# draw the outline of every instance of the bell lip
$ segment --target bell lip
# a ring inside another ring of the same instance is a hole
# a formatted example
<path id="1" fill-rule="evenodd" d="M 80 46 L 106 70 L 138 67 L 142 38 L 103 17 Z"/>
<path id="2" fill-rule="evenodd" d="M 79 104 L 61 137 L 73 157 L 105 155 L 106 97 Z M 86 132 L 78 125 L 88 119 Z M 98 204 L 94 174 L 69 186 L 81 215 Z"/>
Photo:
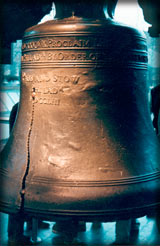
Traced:
<path id="1" fill-rule="evenodd" d="M 104 222 L 113 222 L 119 220 L 125 220 L 133 218 L 139 218 L 155 214 L 156 215 L 160 209 L 160 203 L 156 203 L 141 207 L 133 207 L 128 209 L 124 209 L 110 210 L 92 210 L 94 211 L 88 210 L 64 210 L 59 209 L 49 210 L 35 209 L 27 207 L 24 208 L 24 210 L 21 210 L 19 206 L 9 207 L 4 205 L 3 208 L 1 205 L 1 209 L 0 212 L 14 215 L 18 214 L 24 217 L 35 217 L 39 219 L 51 221 L 56 221 L 72 219 L 72 218 L 87 222 L 94 222 L 95 220 L 103 223 Z"/>

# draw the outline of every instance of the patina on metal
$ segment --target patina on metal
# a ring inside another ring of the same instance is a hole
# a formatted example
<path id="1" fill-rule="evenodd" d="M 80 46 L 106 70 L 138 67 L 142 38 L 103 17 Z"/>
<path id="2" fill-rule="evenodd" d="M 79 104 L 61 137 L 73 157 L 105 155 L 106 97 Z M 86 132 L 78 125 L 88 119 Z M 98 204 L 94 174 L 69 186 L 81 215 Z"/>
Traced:
<path id="1" fill-rule="evenodd" d="M 23 40 L 22 53 L 21 97 L 18 117 L 14 129 L 2 154 L 2 163 L 0 173 L 3 188 L 0 203 L 1 210 L 8 213 L 16 213 L 21 210 L 26 214 L 48 219 L 53 219 L 74 217 L 90 221 L 95 220 L 108 221 L 146 215 L 152 208 L 159 206 L 160 200 L 159 192 L 160 188 L 160 172 L 158 144 L 157 138 L 152 125 L 148 100 L 148 86 L 146 82 L 147 70 L 147 47 L 144 35 L 133 28 L 117 23 L 110 18 L 112 11 L 105 17 L 102 6 L 102 2 L 98 1 L 96 9 L 92 0 L 88 10 L 86 1 L 79 1 L 79 8 L 75 7 L 78 3 L 70 0 L 69 4 L 60 1 L 61 9 L 57 3 L 57 14 L 56 19 L 32 27 L 26 30 Z"/>

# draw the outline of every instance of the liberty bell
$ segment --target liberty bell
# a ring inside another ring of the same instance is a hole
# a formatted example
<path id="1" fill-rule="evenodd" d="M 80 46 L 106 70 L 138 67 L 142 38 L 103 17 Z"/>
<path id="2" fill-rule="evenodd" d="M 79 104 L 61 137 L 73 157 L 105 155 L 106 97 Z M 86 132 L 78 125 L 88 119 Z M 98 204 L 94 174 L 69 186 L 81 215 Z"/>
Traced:
<path id="1" fill-rule="evenodd" d="M 112 19 L 112 1 L 99 1 L 72 0 L 68 1 L 56 1 L 56 19 L 31 27 L 26 30 L 23 38 L 21 72 L 21 94 L 18 115 L 15 126 L 7 143 L 1 154 L 0 180 L 1 184 L 0 208 L 2 212 L 15 214 L 21 211 L 25 214 L 48 220 L 60 218 L 75 218 L 88 221 L 98 220 L 107 221 L 143 216 L 160 205 L 160 160 L 158 140 L 152 125 L 148 100 L 149 87 L 146 81 L 147 71 L 147 52 L 146 39 L 141 32 L 125 25 L 119 24 Z M 103 11 L 104 4 L 106 9 L 106 17 Z"/>

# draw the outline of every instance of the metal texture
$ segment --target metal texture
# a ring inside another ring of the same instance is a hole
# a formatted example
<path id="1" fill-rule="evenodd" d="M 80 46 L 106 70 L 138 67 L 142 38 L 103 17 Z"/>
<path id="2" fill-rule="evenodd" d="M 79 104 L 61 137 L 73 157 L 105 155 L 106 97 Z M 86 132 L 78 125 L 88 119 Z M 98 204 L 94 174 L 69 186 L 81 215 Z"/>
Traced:
<path id="1" fill-rule="evenodd" d="M 30 28 L 25 32 L 22 48 L 22 62 L 21 97 L 18 118 L 9 140 L 2 154 L 2 164 L 0 172 L 1 180 L 3 186 L 0 204 L 1 210 L 11 214 L 21 211 L 27 214 L 51 220 L 62 218 L 74 217 L 90 221 L 94 220 L 109 221 L 117 219 L 142 216 L 148 213 L 153 208 L 159 206 L 160 172 L 158 142 L 151 121 L 148 100 L 148 88 L 146 83 L 147 67 L 147 50 L 145 37 L 138 31 L 130 27 L 121 25 L 109 19 L 89 20 L 72 15 L 72 17 L 50 21 Z"/>

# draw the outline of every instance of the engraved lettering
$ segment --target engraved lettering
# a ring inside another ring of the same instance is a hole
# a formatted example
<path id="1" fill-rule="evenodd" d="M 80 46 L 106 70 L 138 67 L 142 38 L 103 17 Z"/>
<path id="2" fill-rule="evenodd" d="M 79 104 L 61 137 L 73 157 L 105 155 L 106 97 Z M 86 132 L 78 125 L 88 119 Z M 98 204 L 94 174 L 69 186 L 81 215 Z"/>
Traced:
<path id="1" fill-rule="evenodd" d="M 58 59 L 61 60 L 65 59 L 64 58 L 64 55 L 61 53 L 58 54 Z"/>
<path id="2" fill-rule="evenodd" d="M 49 40 L 48 41 L 49 46 L 51 43 L 52 45 L 52 40 L 51 39 Z"/>
<path id="3" fill-rule="evenodd" d="M 77 40 L 75 40 L 73 46 L 76 47 L 80 47 L 81 46 L 81 42 Z"/>
<path id="4" fill-rule="evenodd" d="M 80 76 L 76 75 L 64 75 L 66 76 L 60 75 L 55 75 L 51 73 L 45 74 L 31 74 L 24 72 L 22 72 L 22 81 L 25 83 L 33 83 L 31 82 L 38 83 L 49 83 L 49 82 L 54 84 L 55 83 L 70 83 L 74 85 L 78 84 L 79 80 L 80 80 Z M 51 93 L 55 94 L 55 91 Z M 46 91 L 45 93 L 47 93 Z"/>
<path id="5" fill-rule="evenodd" d="M 51 60 L 52 58 L 52 53 L 48 53 L 48 60 Z"/>
<path id="6" fill-rule="evenodd" d="M 42 59 L 46 60 L 46 56 L 45 52 L 41 52 L 40 54 L 41 56 L 41 60 L 44 60 Z"/>
<path id="7" fill-rule="evenodd" d="M 70 89 L 69 85 L 68 87 L 62 87 L 58 88 L 54 87 L 41 87 L 35 88 L 35 91 L 36 95 L 44 95 L 42 94 L 47 95 L 54 95 L 60 93 L 58 92 L 63 92 L 63 88 L 65 88 Z"/>
<path id="8" fill-rule="evenodd" d="M 76 60 L 77 59 L 76 54 L 71 54 L 71 60 Z"/>
<path id="9" fill-rule="evenodd" d="M 44 39 L 40 39 L 39 41 L 40 45 L 40 48 L 44 47 L 42 48 L 47 48 L 47 45 Z"/>
<path id="10" fill-rule="evenodd" d="M 57 45 L 58 47 L 62 47 L 62 45 L 61 41 L 57 41 Z"/>
<path id="11" fill-rule="evenodd" d="M 63 42 L 63 46 L 66 47 L 68 46 L 68 41 L 67 40 Z"/>
<path id="12" fill-rule="evenodd" d="M 82 40 L 82 48 L 84 46 L 85 47 L 89 47 L 90 45 L 90 40 Z"/>
<path id="13" fill-rule="evenodd" d="M 105 53 L 83 53 L 85 52 L 79 53 L 72 53 L 68 52 L 62 53 L 63 52 L 58 53 L 52 52 L 40 52 L 42 53 L 30 54 L 24 54 L 22 57 L 22 62 L 40 62 L 53 61 L 58 60 L 56 61 L 65 60 L 71 61 L 70 60 L 74 61 L 78 60 L 77 61 L 81 60 L 88 61 L 105 60 Z M 136 59 L 138 59 L 137 56 Z"/>
<path id="14" fill-rule="evenodd" d="M 80 54 L 77 54 L 77 59 L 79 60 L 83 60 L 83 58 L 82 54 L 78 53 Z"/>
<path id="15" fill-rule="evenodd" d="M 48 94 L 49 92 L 49 88 L 44 88 L 44 94 Z"/>
<path id="16" fill-rule="evenodd" d="M 50 81 L 49 75 L 48 77 L 46 74 L 45 79 L 45 81 L 48 82 Z"/>
<path id="17" fill-rule="evenodd" d="M 71 78 L 73 84 L 78 84 L 78 82 L 80 78 L 79 76 L 74 76 L 74 74 Z"/>
<path id="18" fill-rule="evenodd" d="M 47 104 L 47 99 L 45 98 L 43 98 L 43 103 L 46 104 Z"/>
<path id="19" fill-rule="evenodd" d="M 84 37 L 76 37 L 70 38 L 63 40 L 63 37 L 60 41 L 58 37 L 54 37 L 56 38 L 45 38 L 37 40 L 24 43 L 23 42 L 22 48 L 23 50 L 28 49 L 32 49 L 53 48 L 69 47 L 82 48 L 93 47 L 91 48 L 101 47 L 105 47 L 105 41 L 103 37 L 98 37 L 100 38 L 94 37 L 90 37 L 90 39 L 89 40 Z"/>
<path id="20" fill-rule="evenodd" d="M 42 78 L 40 74 L 39 77 L 37 74 L 35 77 L 35 81 L 38 82 L 42 82 Z"/>
<path id="21" fill-rule="evenodd" d="M 33 75 L 26 75 L 26 73 L 22 73 L 22 81 L 31 82 L 33 82 Z"/>
<path id="22" fill-rule="evenodd" d="M 67 82 L 67 84 L 70 80 L 71 79 L 67 76 L 64 76 L 64 82 Z"/>
<path id="23" fill-rule="evenodd" d="M 26 78 L 26 73 L 24 72 L 22 72 L 22 80 L 25 80 Z"/>
<path id="24" fill-rule="evenodd" d="M 86 54 L 84 53 L 82 53 L 82 60 L 86 60 L 87 58 Z"/>
<path id="25" fill-rule="evenodd" d="M 39 61 L 41 58 L 40 59 L 40 54 L 36 54 L 38 55 L 35 55 L 34 59 L 35 61 Z"/>
<path id="26" fill-rule="evenodd" d="M 53 76 L 53 82 L 57 82 L 57 76 Z"/>
<path id="27" fill-rule="evenodd" d="M 56 88 L 50 88 L 50 93 L 53 94 L 57 94 L 58 93 L 58 89 Z"/>
<path id="28" fill-rule="evenodd" d="M 63 93 L 64 93 L 69 91 L 70 89 L 70 87 L 68 86 L 63 86 L 58 90 Z"/>
<path id="29" fill-rule="evenodd" d="M 39 98 L 37 98 L 37 103 L 49 105 L 59 106 L 60 104 L 60 99 L 56 98 L 55 99 L 49 98 L 43 97 L 45 98 L 41 97 Z"/>
<path id="30" fill-rule="evenodd" d="M 43 98 L 40 98 L 39 101 L 40 104 L 43 104 Z"/>

